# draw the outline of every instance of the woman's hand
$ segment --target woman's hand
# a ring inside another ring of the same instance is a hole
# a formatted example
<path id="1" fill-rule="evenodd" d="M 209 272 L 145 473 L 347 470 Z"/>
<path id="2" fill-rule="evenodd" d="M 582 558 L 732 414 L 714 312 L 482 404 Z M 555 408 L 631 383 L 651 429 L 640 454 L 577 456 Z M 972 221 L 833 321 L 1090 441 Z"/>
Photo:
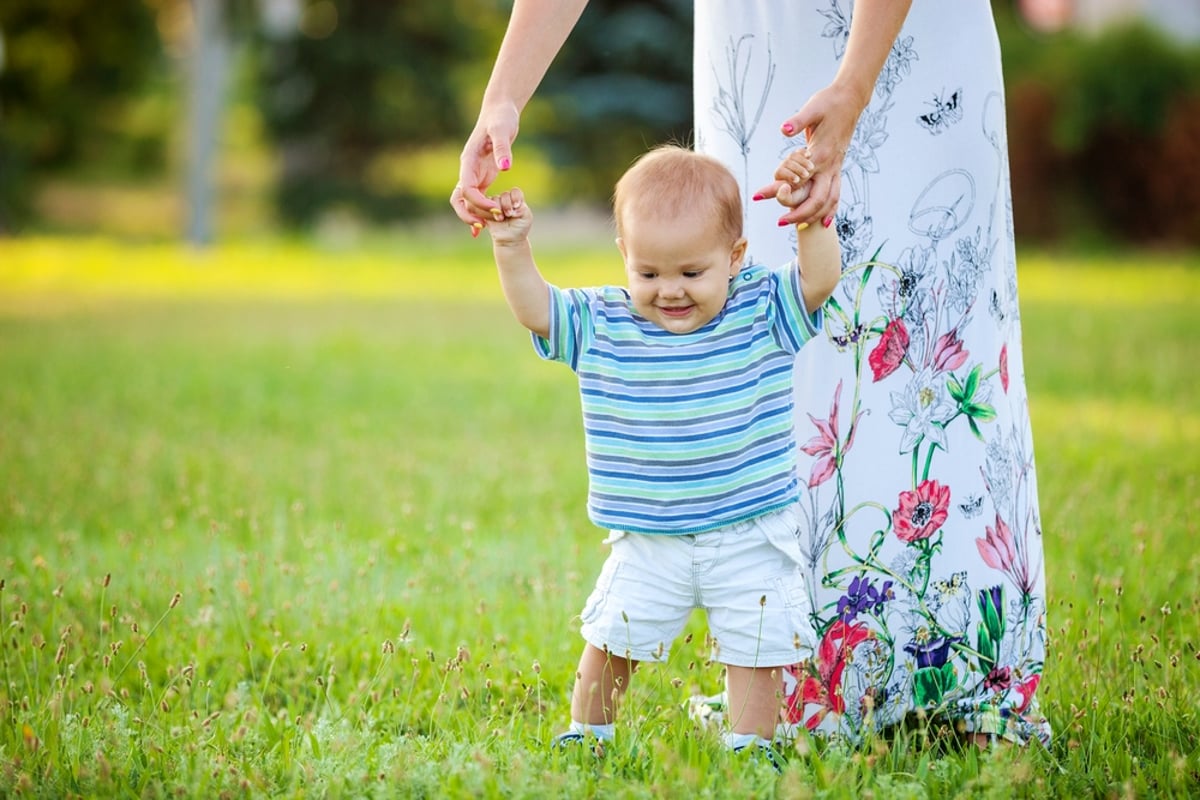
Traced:
<path id="1" fill-rule="evenodd" d="M 836 212 L 840 196 L 841 172 L 844 158 L 852 139 L 855 126 L 865 104 L 851 92 L 843 89 L 836 84 L 831 84 L 813 95 L 796 114 L 786 120 L 780 128 L 786 136 L 794 136 L 803 132 L 809 157 L 813 165 L 813 175 L 807 199 L 790 209 L 780 220 L 780 225 L 821 222 L 832 219 Z M 777 198 L 783 182 L 778 179 L 755 192 L 755 200 Z"/>
<path id="2" fill-rule="evenodd" d="M 484 223 L 502 213 L 497 203 L 486 196 L 486 191 L 501 171 L 506 171 L 512 167 L 512 145 L 519 130 L 519 113 L 515 105 L 508 103 L 482 111 L 475 127 L 467 141 L 460 157 L 459 179 L 450 197 L 450 203 L 459 219 L 472 226 L 472 235 L 477 236 Z"/>

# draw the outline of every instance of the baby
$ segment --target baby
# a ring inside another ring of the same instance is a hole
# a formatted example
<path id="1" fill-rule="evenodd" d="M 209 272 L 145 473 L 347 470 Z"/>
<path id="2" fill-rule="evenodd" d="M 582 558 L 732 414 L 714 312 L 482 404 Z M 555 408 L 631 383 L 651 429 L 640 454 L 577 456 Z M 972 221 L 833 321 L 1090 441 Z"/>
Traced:
<path id="1" fill-rule="evenodd" d="M 487 224 L 504 295 L 517 321 L 531 331 L 539 356 L 566 364 L 578 375 L 590 482 L 588 510 L 592 522 L 608 531 L 611 551 L 581 615 L 584 645 L 571 700 L 571 725 L 554 743 L 612 739 L 619 702 L 639 661 L 664 661 L 695 607 L 704 608 L 714 643 L 714 659 L 726 667 L 730 730 L 724 740 L 731 749 L 768 748 L 779 715 L 783 667 L 803 660 L 814 644 L 796 534 L 798 488 L 793 420 L 793 363 L 799 350 L 822 326 L 821 307 L 841 278 L 838 238 L 828 227 L 797 226 L 797 259 L 779 269 L 747 264 L 740 190 L 734 176 L 715 158 L 667 145 L 642 156 L 618 181 L 613 199 L 618 246 L 625 265 L 626 285 L 564 290 L 547 284 L 535 264 L 529 239 L 534 215 L 519 188 L 498 195 L 499 209 Z M 803 150 L 790 154 L 775 172 L 782 201 L 800 203 L 813 168 Z"/>

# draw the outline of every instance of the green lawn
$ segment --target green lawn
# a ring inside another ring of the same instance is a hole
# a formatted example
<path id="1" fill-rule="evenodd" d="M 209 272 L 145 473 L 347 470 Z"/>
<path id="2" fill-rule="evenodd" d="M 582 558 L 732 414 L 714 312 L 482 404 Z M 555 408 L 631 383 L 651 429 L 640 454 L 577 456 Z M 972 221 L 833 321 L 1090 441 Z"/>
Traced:
<path id="1" fill-rule="evenodd" d="M 545 749 L 568 715 L 568 692 L 580 644 L 573 621 L 605 554 L 583 511 L 586 488 L 575 386 L 569 371 L 539 361 L 500 301 L 486 242 L 390 239 L 350 251 L 325 251 L 290 243 L 247 244 L 198 255 L 166 245 L 120 246 L 106 241 L 0 241 L 0 796 L 683 797 L 1189 796 L 1200 793 L 1200 404 L 1200 258 L 1137 255 L 1088 260 L 1027 253 L 1020 261 L 1023 320 L 1046 546 L 1052 642 L 1040 695 L 1057 734 L 1052 748 L 982 754 L 929 743 L 919 729 L 853 752 L 812 742 L 793 754 L 783 776 L 725 754 L 711 735 L 693 728 L 679 708 L 691 690 L 716 691 L 720 673 L 707 663 L 699 614 L 670 664 L 638 673 L 619 740 L 602 760 Z M 590 244 L 569 254 L 546 248 L 542 267 L 563 284 L 612 280 L 617 268 L 609 248 Z"/>

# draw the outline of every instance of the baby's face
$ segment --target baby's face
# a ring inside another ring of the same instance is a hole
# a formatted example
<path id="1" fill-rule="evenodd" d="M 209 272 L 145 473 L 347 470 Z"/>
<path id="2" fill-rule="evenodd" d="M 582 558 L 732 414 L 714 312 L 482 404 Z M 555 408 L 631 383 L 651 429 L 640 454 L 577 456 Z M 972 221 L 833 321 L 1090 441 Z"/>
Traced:
<path id="1" fill-rule="evenodd" d="M 689 333 L 703 327 L 720 313 L 727 299 L 730 280 L 740 269 L 746 246 L 745 238 L 732 243 L 708 220 L 697 217 L 690 219 L 623 219 L 623 237 L 617 241 L 625 262 L 629 290 L 635 310 L 649 321 L 672 333 Z"/>

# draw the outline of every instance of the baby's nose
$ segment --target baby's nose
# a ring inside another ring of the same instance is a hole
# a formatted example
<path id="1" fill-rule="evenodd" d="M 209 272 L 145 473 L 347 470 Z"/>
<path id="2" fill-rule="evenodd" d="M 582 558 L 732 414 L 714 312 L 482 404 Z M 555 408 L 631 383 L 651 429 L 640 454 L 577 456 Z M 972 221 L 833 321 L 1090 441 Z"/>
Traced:
<path id="1" fill-rule="evenodd" d="M 684 296 L 683 286 L 681 282 L 673 281 L 664 282 L 660 290 L 661 295 L 668 298 L 679 298 Z"/>

